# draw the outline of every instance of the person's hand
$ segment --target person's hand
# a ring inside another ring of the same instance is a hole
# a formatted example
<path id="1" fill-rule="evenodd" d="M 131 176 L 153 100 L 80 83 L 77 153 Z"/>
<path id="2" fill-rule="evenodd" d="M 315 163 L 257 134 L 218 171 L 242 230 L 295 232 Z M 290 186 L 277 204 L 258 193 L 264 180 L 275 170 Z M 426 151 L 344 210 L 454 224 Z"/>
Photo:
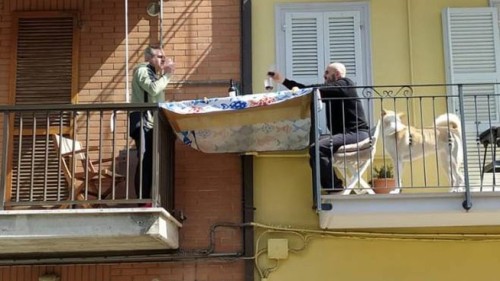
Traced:
<path id="1" fill-rule="evenodd" d="M 283 83 L 285 79 L 282 74 L 276 71 L 274 71 L 274 75 L 269 75 L 274 81 L 281 84 Z"/>
<path id="2" fill-rule="evenodd" d="M 171 58 L 168 58 L 165 62 L 163 66 L 162 65 L 163 73 L 166 74 L 172 74 L 175 70 L 175 64 Z"/>

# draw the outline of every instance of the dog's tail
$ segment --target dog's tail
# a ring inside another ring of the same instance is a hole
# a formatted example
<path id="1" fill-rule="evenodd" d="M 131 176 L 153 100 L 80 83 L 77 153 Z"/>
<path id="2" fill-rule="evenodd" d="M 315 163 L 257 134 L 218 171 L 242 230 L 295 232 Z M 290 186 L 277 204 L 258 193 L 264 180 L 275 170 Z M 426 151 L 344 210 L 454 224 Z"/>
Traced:
<path id="1" fill-rule="evenodd" d="M 443 114 L 437 117 L 435 121 L 435 125 L 438 126 L 444 126 L 449 127 L 458 131 L 459 136 L 461 136 L 461 122 L 459 117 L 455 114 L 451 113 L 446 113 L 448 114 Z"/>

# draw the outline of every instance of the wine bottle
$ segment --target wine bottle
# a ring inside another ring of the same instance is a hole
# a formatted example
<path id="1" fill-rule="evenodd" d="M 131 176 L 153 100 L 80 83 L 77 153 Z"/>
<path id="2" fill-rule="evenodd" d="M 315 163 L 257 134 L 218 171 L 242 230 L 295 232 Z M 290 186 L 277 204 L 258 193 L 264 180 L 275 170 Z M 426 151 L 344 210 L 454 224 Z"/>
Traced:
<path id="1" fill-rule="evenodd" d="M 228 89 L 228 93 L 229 97 L 236 97 L 237 93 L 237 89 L 234 83 L 233 79 L 230 79 L 230 84 Z"/>

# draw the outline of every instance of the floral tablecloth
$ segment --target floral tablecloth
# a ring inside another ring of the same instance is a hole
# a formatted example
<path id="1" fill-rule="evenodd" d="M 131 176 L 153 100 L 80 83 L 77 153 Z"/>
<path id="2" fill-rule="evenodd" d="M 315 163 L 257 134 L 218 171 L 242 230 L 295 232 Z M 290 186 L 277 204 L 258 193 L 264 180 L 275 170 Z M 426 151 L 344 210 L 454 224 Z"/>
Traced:
<path id="1" fill-rule="evenodd" d="M 310 106 L 312 89 L 302 89 L 297 91 L 283 91 L 272 93 L 257 94 L 240 96 L 170 102 L 160 104 L 178 138 L 184 143 L 195 149 L 209 153 L 250 152 L 273 151 L 298 150 L 306 148 L 309 142 L 309 134 L 311 125 L 310 118 Z"/>

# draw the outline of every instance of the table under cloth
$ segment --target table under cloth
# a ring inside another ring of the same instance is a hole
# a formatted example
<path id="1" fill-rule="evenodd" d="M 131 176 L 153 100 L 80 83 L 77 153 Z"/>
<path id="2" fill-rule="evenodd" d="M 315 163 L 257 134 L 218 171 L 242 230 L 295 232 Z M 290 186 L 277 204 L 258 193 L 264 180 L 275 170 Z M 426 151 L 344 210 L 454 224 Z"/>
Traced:
<path id="1" fill-rule="evenodd" d="M 197 150 L 208 153 L 233 153 L 300 150 L 306 148 L 309 143 L 309 135 L 311 126 L 310 111 L 312 88 L 295 91 L 283 91 L 239 96 L 169 102 L 159 104 L 178 138 L 185 144 Z"/>

